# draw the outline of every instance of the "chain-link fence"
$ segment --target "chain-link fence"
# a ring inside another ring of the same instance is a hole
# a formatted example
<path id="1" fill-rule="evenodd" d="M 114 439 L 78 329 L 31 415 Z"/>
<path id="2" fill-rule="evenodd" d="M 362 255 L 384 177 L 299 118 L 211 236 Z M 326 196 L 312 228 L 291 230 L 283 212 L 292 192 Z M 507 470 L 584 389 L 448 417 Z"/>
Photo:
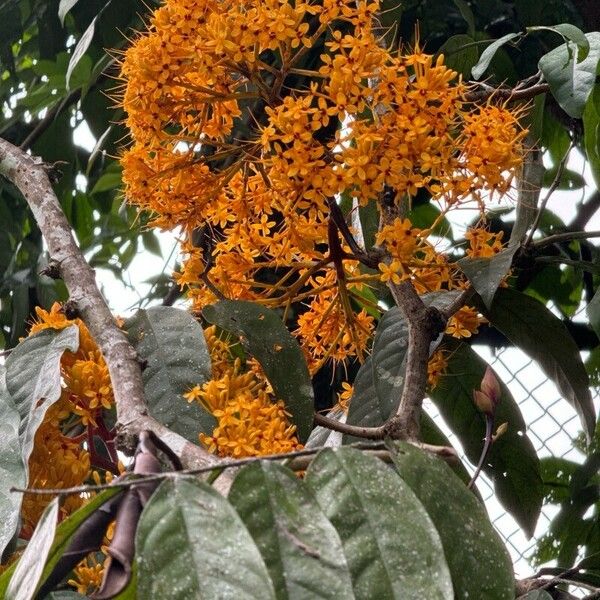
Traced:
<path id="1" fill-rule="evenodd" d="M 537 364 L 517 348 L 505 348 L 492 352 L 488 346 L 474 346 L 475 350 L 490 363 L 502 381 L 506 383 L 519 406 L 527 424 L 527 433 L 540 458 L 549 456 L 560 457 L 582 463 L 585 457 L 572 443 L 581 430 L 580 421 L 574 409 L 561 395 L 554 384 L 544 375 Z M 537 542 L 547 531 L 550 523 L 559 508 L 555 505 L 547 504 L 543 506 L 534 536 L 529 540 L 511 515 L 506 512 L 495 498 L 492 483 L 484 475 L 478 479 L 477 487 L 485 501 L 491 519 L 505 541 L 513 559 L 517 578 L 525 578 L 535 571 L 530 561 Z M 425 408 L 440 423 L 435 406 L 429 401 Z M 449 431 L 445 431 L 457 450 L 462 453 L 459 441 Z M 597 407 L 600 397 L 598 390 L 592 389 L 594 400 Z"/>

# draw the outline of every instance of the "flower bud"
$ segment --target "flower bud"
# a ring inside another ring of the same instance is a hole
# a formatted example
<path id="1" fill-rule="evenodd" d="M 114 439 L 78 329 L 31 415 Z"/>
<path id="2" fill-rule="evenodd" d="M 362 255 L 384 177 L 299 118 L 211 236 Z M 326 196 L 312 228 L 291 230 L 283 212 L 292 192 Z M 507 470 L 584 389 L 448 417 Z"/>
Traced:
<path id="1" fill-rule="evenodd" d="M 478 409 L 484 413 L 491 416 L 494 414 L 495 405 L 490 397 L 483 392 L 479 390 L 473 390 L 473 396 L 474 402 Z"/>
<path id="2" fill-rule="evenodd" d="M 492 369 L 488 365 L 480 386 L 481 391 L 491 400 L 495 408 L 500 401 L 501 393 L 501 387 Z"/>

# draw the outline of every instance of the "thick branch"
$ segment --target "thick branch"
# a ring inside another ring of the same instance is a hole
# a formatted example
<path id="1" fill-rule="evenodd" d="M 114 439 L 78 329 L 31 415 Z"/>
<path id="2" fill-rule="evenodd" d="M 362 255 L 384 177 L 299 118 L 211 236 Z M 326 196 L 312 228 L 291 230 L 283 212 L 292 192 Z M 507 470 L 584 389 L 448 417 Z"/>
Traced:
<path id="1" fill-rule="evenodd" d="M 22 150 L 4 140 L 0 140 L 0 173 L 16 186 L 24 196 L 45 239 L 52 259 L 59 265 L 61 275 L 80 316 L 87 326 L 101 350 L 108 367 L 114 392 L 121 441 L 127 449 L 135 447 L 130 440 L 144 430 L 151 430 L 176 453 L 186 468 L 199 468 L 219 464 L 219 459 L 170 430 L 148 415 L 144 399 L 144 392 L 140 368 L 135 351 L 122 331 L 118 328 L 108 307 L 96 284 L 94 271 L 86 262 L 74 239 L 69 225 L 51 185 L 46 168 L 40 160 L 33 158 Z"/>
<path id="2" fill-rule="evenodd" d="M 410 281 L 404 281 L 397 285 L 391 284 L 390 289 L 396 303 L 403 313 L 408 325 L 408 346 L 404 384 L 397 413 L 388 420 L 384 426 L 385 436 L 394 439 L 405 439 L 411 441 L 418 441 L 420 437 L 420 425 L 422 402 L 426 394 L 427 378 L 427 365 L 429 358 L 430 343 L 445 329 L 446 319 L 438 309 L 426 306 L 421 299 Z"/>

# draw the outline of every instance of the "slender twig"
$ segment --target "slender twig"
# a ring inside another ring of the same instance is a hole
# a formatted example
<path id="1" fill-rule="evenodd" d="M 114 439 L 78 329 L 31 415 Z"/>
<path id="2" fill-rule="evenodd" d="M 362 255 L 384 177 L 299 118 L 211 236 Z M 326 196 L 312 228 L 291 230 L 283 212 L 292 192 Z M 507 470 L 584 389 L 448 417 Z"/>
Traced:
<path id="1" fill-rule="evenodd" d="M 568 232 L 551 235 L 542 239 L 532 243 L 531 247 L 536 250 L 550 245 L 567 241 L 600 237 L 600 231 L 574 231 L 572 232 Z"/>
<path id="2" fill-rule="evenodd" d="M 535 262 L 551 264 L 563 264 L 596 274 L 600 274 L 600 263 L 595 263 L 587 261 L 580 261 L 558 256 L 542 256 L 534 258 Z"/>
<path id="3" fill-rule="evenodd" d="M 146 407 L 140 366 L 134 349 L 116 323 L 106 302 L 96 284 L 94 271 L 86 262 L 74 239 L 71 229 L 50 182 L 46 166 L 38 159 L 6 141 L 0 139 L 0 173 L 16 186 L 24 196 L 45 239 L 51 257 L 60 267 L 60 273 L 79 315 L 85 323 L 101 350 L 109 370 L 116 403 L 120 448 L 130 452 L 135 446 L 135 439 L 140 432 L 146 430 L 152 431 L 177 454 L 184 466 L 191 468 L 219 465 L 220 460 L 166 427 L 150 416 Z"/>
<path id="4" fill-rule="evenodd" d="M 479 89 L 472 91 L 466 95 L 467 102 L 480 102 L 492 98 L 505 102 L 519 101 L 528 100 L 536 96 L 550 91 L 550 86 L 546 83 L 540 83 L 540 84 L 521 89 L 507 88 L 496 88 L 483 84 L 479 84 Z"/>
<path id="5" fill-rule="evenodd" d="M 544 211 L 551 196 L 560 184 L 565 167 L 574 144 L 572 140 L 565 154 L 559 164 L 554 178 L 550 187 L 549 188 L 547 193 L 540 203 L 535 219 L 524 244 L 525 247 L 529 246 L 538 227 Z"/>
<path id="6" fill-rule="evenodd" d="M 327 417 L 319 413 L 315 413 L 314 418 L 314 423 L 331 430 L 356 437 L 374 440 L 382 440 L 385 436 L 384 426 L 372 427 L 365 427 L 348 424 Z"/>
<path id="7" fill-rule="evenodd" d="M 223 470 L 240 467 L 262 461 L 283 461 L 290 460 L 289 467 L 295 469 L 294 459 L 315 455 L 322 450 L 327 448 L 325 445 L 313 448 L 307 448 L 288 453 L 263 455 L 231 460 L 222 460 L 217 464 L 192 469 L 169 471 L 145 476 L 136 476 L 132 475 L 128 478 L 119 479 L 107 484 L 89 485 L 76 486 L 67 488 L 11 488 L 10 492 L 38 495 L 60 495 L 60 496 L 93 492 L 111 489 L 115 487 L 124 488 L 182 477 L 193 477 L 217 470 Z M 386 451 L 382 444 L 372 444 L 358 443 L 345 446 L 362 450 L 368 453 Z M 306 468 L 303 460 L 297 465 L 297 470 Z"/>

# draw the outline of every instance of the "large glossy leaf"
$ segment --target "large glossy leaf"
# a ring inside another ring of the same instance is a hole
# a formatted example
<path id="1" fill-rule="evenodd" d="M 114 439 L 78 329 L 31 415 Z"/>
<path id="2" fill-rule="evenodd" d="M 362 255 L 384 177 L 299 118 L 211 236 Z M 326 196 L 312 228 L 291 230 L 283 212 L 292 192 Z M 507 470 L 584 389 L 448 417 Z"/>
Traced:
<path id="1" fill-rule="evenodd" d="M 9 490 L 11 486 L 26 487 L 28 479 L 26 466 L 32 450 L 35 434 L 48 408 L 59 399 L 61 392 L 60 360 L 65 350 L 76 351 L 78 346 L 78 327 L 72 326 L 60 331 L 48 329 L 26 339 L 13 350 L 6 361 L 6 387 L 0 390 L 0 413 L 2 421 L 0 426 L 4 434 L 0 442 L 0 554 L 4 549 L 16 530 L 22 498 L 20 494 L 11 494 Z"/>
<path id="2" fill-rule="evenodd" d="M 249 354 L 257 359 L 264 371 L 277 397 L 285 402 L 286 409 L 291 415 L 292 422 L 296 425 L 299 439 L 303 442 L 307 439 L 312 427 L 314 405 L 313 390 L 307 366 L 297 341 L 291 335 L 276 312 L 251 302 L 223 300 L 214 305 L 205 307 L 202 314 L 208 321 L 240 337 L 240 341 Z"/>
<path id="3" fill-rule="evenodd" d="M 54 498 L 44 511 L 24 551 L 17 564 L 5 594 L 5 600 L 30 600 L 34 597 L 45 563 L 53 542 L 57 524 L 59 505 L 59 498 Z"/>
<path id="4" fill-rule="evenodd" d="M 600 187 L 600 85 L 595 85 L 585 106 L 583 114 L 584 140 L 584 145 L 586 154 L 592 173 L 597 188 Z"/>
<path id="5" fill-rule="evenodd" d="M 411 490 L 396 473 L 378 459 L 364 455 L 360 451 L 350 448 L 321 451 L 309 466 L 305 482 L 312 488 L 321 507 L 340 535 L 351 573 L 356 598 L 367 600 L 374 598 L 406 600 L 453 598 L 451 578 L 438 533 L 422 504 Z"/>
<path id="6" fill-rule="evenodd" d="M 367 426 L 381 426 L 397 408 L 399 403 L 404 381 L 406 355 L 408 344 L 408 325 L 399 307 L 392 307 L 383 315 L 376 330 L 372 354 L 365 361 L 359 370 L 354 383 L 354 390 L 348 412 L 347 422 L 354 425 Z M 443 308 L 449 305 L 457 296 L 457 291 L 425 294 L 422 298 L 427 305 Z M 438 341 L 431 346 L 431 352 L 436 348 Z M 352 438 L 345 435 L 345 442 Z"/>
<path id="7" fill-rule="evenodd" d="M 90 515 L 101 506 L 122 490 L 118 488 L 104 490 L 91 499 L 82 507 L 61 522 L 56 529 L 53 542 L 45 560 L 45 564 L 39 582 L 41 584 L 46 580 L 67 548 L 70 541 L 77 530 Z M 3 594 L 5 594 L 10 580 L 19 563 L 12 564 L 9 568 L 0 575 L 0 598 L 4 598 Z"/>
<path id="8" fill-rule="evenodd" d="M 495 600 L 514 600 L 514 579 L 512 562 L 502 541 L 490 522 L 484 507 L 443 461 L 409 444 L 399 442 L 391 444 L 393 460 L 400 475 L 420 500 L 437 529 L 441 539 L 452 578 L 456 600 L 491 597 Z"/>
<path id="9" fill-rule="evenodd" d="M 600 56 L 600 32 L 593 32 L 585 34 L 589 44 L 589 51 L 586 57 L 578 63 L 578 46 L 572 42 L 566 42 L 540 58 L 538 65 L 550 87 L 553 95 L 561 107 L 573 118 L 581 118 L 587 101 L 595 82 L 598 63 Z"/>
<path id="10" fill-rule="evenodd" d="M 150 414 L 158 420 L 181 435 L 192 441 L 197 442 L 199 432 L 210 434 L 217 423 L 214 417 L 198 404 L 187 402 L 182 395 L 195 385 L 203 383 L 211 378 L 211 363 L 202 328 L 189 312 L 171 307 L 158 306 L 145 310 L 141 310 L 125 322 L 125 328 L 140 358 L 146 361 L 143 377 L 147 402 Z"/>
<path id="11" fill-rule="evenodd" d="M 144 509 L 137 529 L 136 546 L 138 575 L 137 596 L 139 600 L 176 600 L 229 598 L 234 599 L 275 599 L 273 588 L 263 560 L 255 544 L 240 518 L 225 498 L 204 482 L 179 478 L 163 482 Z"/>
<path id="12" fill-rule="evenodd" d="M 517 346 L 538 362 L 545 374 L 554 381 L 562 395 L 576 410 L 580 417 L 582 425 L 588 437 L 592 436 L 595 428 L 596 416 L 589 388 L 588 376 L 582 361 L 578 348 L 566 327 L 555 315 L 542 304 L 529 296 L 512 289 L 505 288 L 498 291 L 491 309 L 484 314 L 495 327 Z"/>
<path id="13" fill-rule="evenodd" d="M 307 486 L 290 471 L 273 462 L 263 461 L 243 468 L 236 477 L 229 494 L 229 499 L 246 525 L 257 545 L 265 561 L 275 588 L 276 597 L 281 600 L 313 599 L 326 598 L 343 600 L 353 598 L 351 579 L 341 542 L 336 530 L 325 516 Z"/>
<path id="14" fill-rule="evenodd" d="M 526 426 L 518 407 L 507 387 L 501 383 L 502 392 L 501 400 L 496 412 L 497 425 L 507 422 L 508 431 L 493 444 L 483 467 L 486 474 L 492 479 L 498 500 L 514 517 L 528 535 L 532 535 L 540 512 L 543 494 L 539 462 L 533 446 L 525 434 Z M 449 337 L 443 343 L 449 358 L 446 374 L 441 379 L 430 395 L 448 426 L 457 435 L 470 462 L 476 465 L 481 453 L 485 430 L 483 415 L 476 408 L 472 399 L 473 390 L 478 389 L 485 372 L 487 365 L 468 345 Z"/>

